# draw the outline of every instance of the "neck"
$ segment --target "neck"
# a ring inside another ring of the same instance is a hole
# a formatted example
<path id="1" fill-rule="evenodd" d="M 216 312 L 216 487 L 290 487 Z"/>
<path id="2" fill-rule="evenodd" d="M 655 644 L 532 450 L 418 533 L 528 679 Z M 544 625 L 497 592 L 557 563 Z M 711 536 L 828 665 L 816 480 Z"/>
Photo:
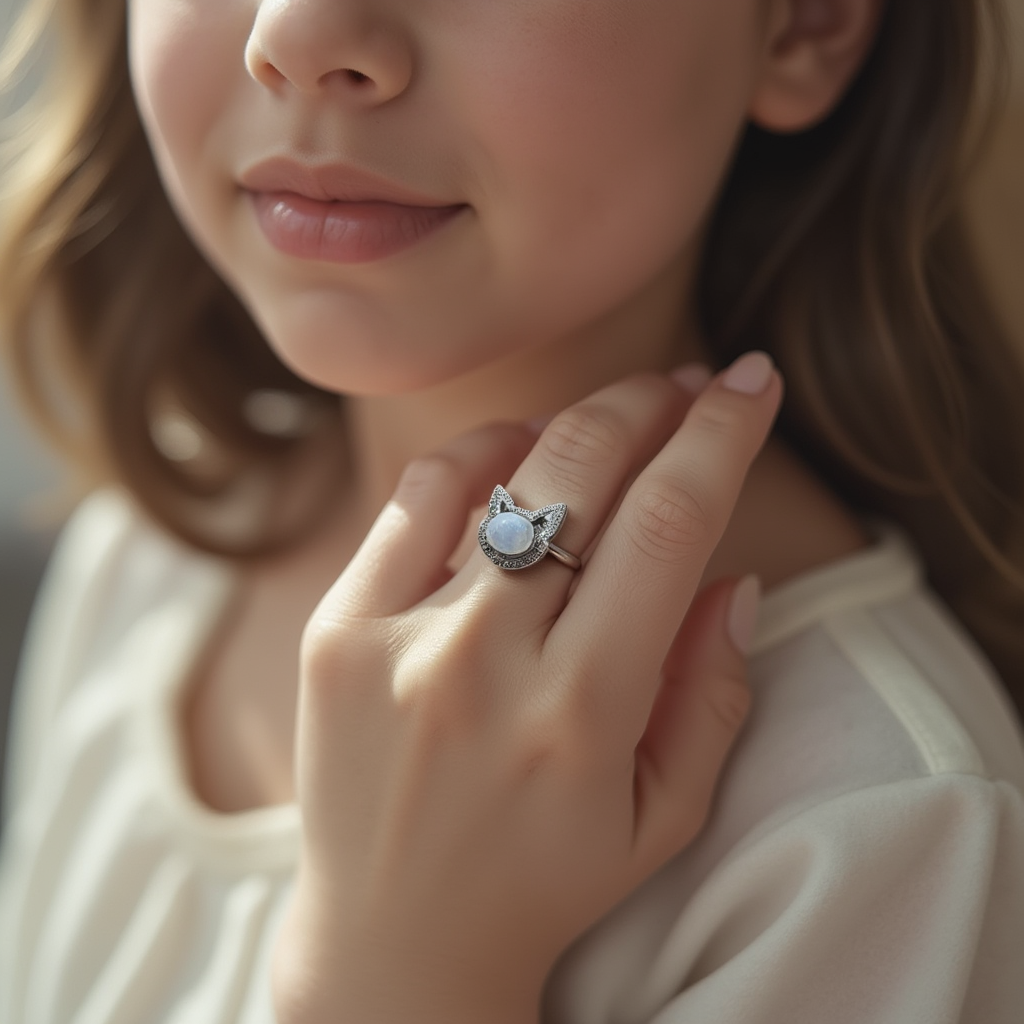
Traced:
<path id="1" fill-rule="evenodd" d="M 435 449 L 449 439 L 488 422 L 529 420 L 549 417 L 612 381 L 640 371 L 663 372 L 686 361 L 708 358 L 687 301 L 680 298 L 678 264 L 673 273 L 598 322 L 574 334 L 481 367 L 436 386 L 406 394 L 378 396 L 355 396 L 347 398 L 349 434 L 356 488 L 364 508 L 379 509 L 392 492 L 403 467 L 412 459 Z"/>

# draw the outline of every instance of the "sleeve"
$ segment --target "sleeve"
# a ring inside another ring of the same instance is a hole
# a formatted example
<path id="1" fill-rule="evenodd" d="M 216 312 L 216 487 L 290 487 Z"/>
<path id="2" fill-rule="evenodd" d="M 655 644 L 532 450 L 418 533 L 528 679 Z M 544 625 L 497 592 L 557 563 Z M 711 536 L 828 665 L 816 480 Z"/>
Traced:
<path id="1" fill-rule="evenodd" d="M 620 1005 L 617 1019 L 673 1024 L 1021 1024 L 1024 1005 L 1024 795 L 1013 785 L 970 775 L 948 774 L 883 785 L 838 797 L 801 813 L 746 842 L 710 875 L 681 912 L 652 961 L 632 1006 Z"/>
<path id="2" fill-rule="evenodd" d="M 35 774 L 42 737 L 95 650 L 114 564 L 132 527 L 133 515 L 128 501 L 117 492 L 107 489 L 88 496 L 72 514 L 56 543 L 37 596 L 24 643 L 12 698 L 7 759 L 4 776 L 4 818 L 8 821 Z"/>

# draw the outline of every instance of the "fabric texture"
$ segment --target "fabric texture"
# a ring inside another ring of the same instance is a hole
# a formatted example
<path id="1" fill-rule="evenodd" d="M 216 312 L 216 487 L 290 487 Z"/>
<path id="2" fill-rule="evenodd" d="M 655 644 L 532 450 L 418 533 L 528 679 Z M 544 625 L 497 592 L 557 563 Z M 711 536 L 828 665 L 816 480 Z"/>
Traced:
<path id="1" fill-rule="evenodd" d="M 1024 1010 L 1024 744 L 1007 701 L 984 657 L 925 583 L 911 543 L 890 525 L 874 524 L 877 545 L 766 593 L 750 662 L 755 707 L 727 767 L 711 821 L 700 838 L 598 922 L 562 956 L 547 982 L 542 1020 L 551 1024 L 1021 1024 Z M 5 1024 L 268 1024 L 274 1020 L 268 984 L 270 955 L 294 874 L 300 845 L 298 809 L 294 804 L 224 815 L 199 803 L 189 786 L 178 726 L 181 692 L 238 583 L 229 566 L 186 549 L 148 524 L 123 494 L 106 490 L 88 498 L 63 532 L 37 607 L 15 698 L 5 806 L 9 809 L 0 861 L 0 1020 Z"/>

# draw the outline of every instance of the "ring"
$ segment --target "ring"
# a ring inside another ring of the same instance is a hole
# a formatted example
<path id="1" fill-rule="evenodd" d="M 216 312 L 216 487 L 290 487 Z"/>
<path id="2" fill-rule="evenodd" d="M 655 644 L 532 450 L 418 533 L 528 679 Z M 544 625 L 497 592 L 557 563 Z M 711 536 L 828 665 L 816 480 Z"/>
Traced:
<path id="1" fill-rule="evenodd" d="M 519 508 L 504 487 L 496 486 L 490 499 L 488 514 L 480 525 L 478 537 L 482 550 L 493 563 L 503 569 L 515 570 L 525 568 L 537 562 L 549 553 L 563 564 L 577 571 L 581 566 L 581 559 L 551 542 L 561 527 L 567 512 L 567 506 L 563 503 L 550 505 L 536 511 Z"/>

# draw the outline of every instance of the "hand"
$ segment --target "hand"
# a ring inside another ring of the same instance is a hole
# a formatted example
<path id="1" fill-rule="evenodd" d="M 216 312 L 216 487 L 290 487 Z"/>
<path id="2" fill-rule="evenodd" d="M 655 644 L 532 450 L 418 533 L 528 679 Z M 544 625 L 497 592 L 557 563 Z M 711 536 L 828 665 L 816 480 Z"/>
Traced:
<path id="1" fill-rule="evenodd" d="M 275 998 L 282 1021 L 411 1024 L 536 1020 L 542 984 L 558 956 L 574 939 L 695 837 L 706 819 L 718 773 L 749 706 L 744 658 L 728 639 L 724 622 L 736 581 L 720 581 L 694 598 L 705 566 L 727 524 L 747 471 L 769 432 L 783 389 L 774 371 L 759 394 L 730 390 L 719 376 L 694 400 L 668 378 L 642 375 L 614 384 L 556 417 L 537 440 L 525 427 L 493 426 L 459 438 L 438 454 L 412 463 L 357 554 L 311 618 L 302 643 L 295 782 L 304 820 L 303 856 L 290 913 L 275 955 Z M 534 444 L 506 486 L 521 508 L 565 501 L 570 510 L 556 543 L 586 558 L 576 574 L 550 557 L 525 571 L 502 571 L 477 550 L 454 575 L 445 569 L 473 509 Z M 744 364 L 748 382 L 759 356 Z"/>

